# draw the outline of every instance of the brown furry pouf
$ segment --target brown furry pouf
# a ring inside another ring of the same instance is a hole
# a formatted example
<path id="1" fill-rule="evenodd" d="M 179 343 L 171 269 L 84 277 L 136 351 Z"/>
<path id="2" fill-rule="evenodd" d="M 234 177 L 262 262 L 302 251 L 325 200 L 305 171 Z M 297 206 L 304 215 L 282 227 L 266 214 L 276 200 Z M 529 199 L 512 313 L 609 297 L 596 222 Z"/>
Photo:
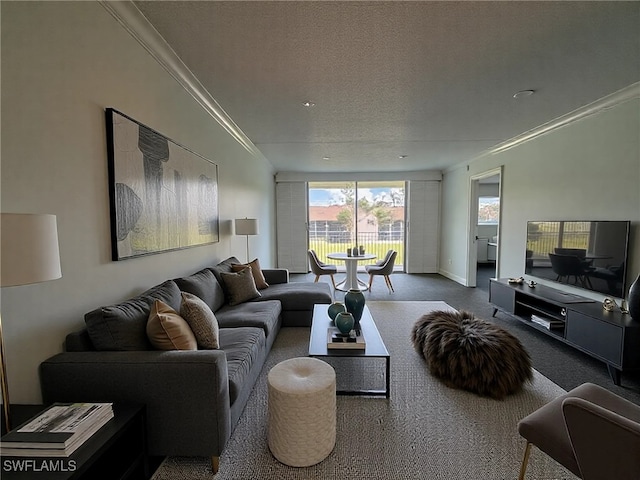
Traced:
<path id="1" fill-rule="evenodd" d="M 524 382 L 531 381 L 532 374 L 530 357 L 518 339 L 507 331 L 487 321 L 475 318 L 473 314 L 465 311 L 435 311 L 421 317 L 415 324 L 412 330 L 412 340 L 415 348 L 425 359 L 432 374 L 444 382 L 447 386 L 466 390 L 495 399 L 501 399 L 520 390 Z"/>

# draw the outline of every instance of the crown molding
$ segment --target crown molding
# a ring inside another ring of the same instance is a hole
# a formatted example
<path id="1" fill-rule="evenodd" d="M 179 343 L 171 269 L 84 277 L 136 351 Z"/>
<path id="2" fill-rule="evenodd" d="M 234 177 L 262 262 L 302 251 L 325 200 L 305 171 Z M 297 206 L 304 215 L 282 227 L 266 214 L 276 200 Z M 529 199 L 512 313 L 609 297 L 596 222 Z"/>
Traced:
<path id="1" fill-rule="evenodd" d="M 116 20 L 202 107 L 208 114 L 224 128 L 227 132 L 255 158 L 266 161 L 265 157 L 217 102 L 153 26 L 131 1 L 116 1 L 100 0 L 100 3 Z"/>
<path id="2" fill-rule="evenodd" d="M 561 128 L 570 124 L 610 109 L 625 102 L 635 98 L 640 98 L 640 82 L 637 82 L 622 89 L 593 102 L 519 135 L 497 145 L 491 148 L 480 157 L 490 154 L 494 154 L 502 152 L 522 144 L 540 136 Z"/>
<path id="3" fill-rule="evenodd" d="M 347 182 L 352 181 L 442 181 L 442 172 L 438 171 L 426 171 L 372 172 L 280 172 L 276 173 L 275 178 L 276 183 L 293 182 L 323 182 L 330 181 L 334 182 L 343 181 Z"/>
<path id="4" fill-rule="evenodd" d="M 468 170 L 469 165 L 476 161 L 491 155 L 500 153 L 520 145 L 541 136 L 552 132 L 568 125 L 608 110 L 628 101 L 640 98 L 640 82 L 636 82 L 622 89 L 539 126 L 535 128 L 494 146 L 468 161 L 454 165 L 444 170 L 446 174 L 465 168 Z"/>

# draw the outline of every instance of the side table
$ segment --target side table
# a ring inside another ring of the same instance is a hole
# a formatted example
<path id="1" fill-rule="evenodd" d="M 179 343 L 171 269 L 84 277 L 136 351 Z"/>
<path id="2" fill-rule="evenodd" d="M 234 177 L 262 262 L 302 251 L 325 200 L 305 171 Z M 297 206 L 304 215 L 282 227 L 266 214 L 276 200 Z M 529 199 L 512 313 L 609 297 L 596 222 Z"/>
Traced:
<path id="1" fill-rule="evenodd" d="M 146 480 L 150 478 L 146 438 L 146 412 L 144 406 L 136 405 L 114 404 L 114 417 L 82 445 L 70 457 L 1 457 L 0 477 L 4 480 Z M 12 405 L 13 423 L 17 426 L 40 412 L 44 407 Z M 25 412 L 31 412 L 25 419 Z"/>

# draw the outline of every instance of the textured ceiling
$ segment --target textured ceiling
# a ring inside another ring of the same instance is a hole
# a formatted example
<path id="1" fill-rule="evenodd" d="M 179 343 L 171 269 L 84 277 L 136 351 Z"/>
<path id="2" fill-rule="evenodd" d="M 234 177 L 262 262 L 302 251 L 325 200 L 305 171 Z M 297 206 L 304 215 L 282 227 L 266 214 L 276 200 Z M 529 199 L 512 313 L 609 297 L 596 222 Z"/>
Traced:
<path id="1" fill-rule="evenodd" d="M 134 2 L 214 98 L 278 171 L 288 172 L 439 170 L 471 159 L 491 147 L 640 80 L 640 2 L 395 2 L 235 1 L 156 1 Z M 513 93 L 525 89 L 536 90 L 532 96 L 514 100 Z M 311 109 L 302 106 L 306 100 L 316 103 Z"/>

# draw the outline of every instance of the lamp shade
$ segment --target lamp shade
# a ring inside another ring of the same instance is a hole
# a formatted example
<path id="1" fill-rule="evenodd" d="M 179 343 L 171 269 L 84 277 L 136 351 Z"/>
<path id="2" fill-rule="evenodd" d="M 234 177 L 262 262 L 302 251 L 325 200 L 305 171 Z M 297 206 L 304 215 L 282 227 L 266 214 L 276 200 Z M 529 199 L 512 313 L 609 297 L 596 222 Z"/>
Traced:
<path id="1" fill-rule="evenodd" d="M 258 219 L 250 219 L 246 218 L 244 219 L 235 219 L 235 231 L 236 235 L 258 235 Z"/>
<path id="2" fill-rule="evenodd" d="M 1 257 L 0 270 L 0 286 L 4 287 L 31 284 L 56 279 L 62 277 L 60 263 L 56 216 L 45 214 L 23 214 L 1 213 L 0 242 Z"/>

